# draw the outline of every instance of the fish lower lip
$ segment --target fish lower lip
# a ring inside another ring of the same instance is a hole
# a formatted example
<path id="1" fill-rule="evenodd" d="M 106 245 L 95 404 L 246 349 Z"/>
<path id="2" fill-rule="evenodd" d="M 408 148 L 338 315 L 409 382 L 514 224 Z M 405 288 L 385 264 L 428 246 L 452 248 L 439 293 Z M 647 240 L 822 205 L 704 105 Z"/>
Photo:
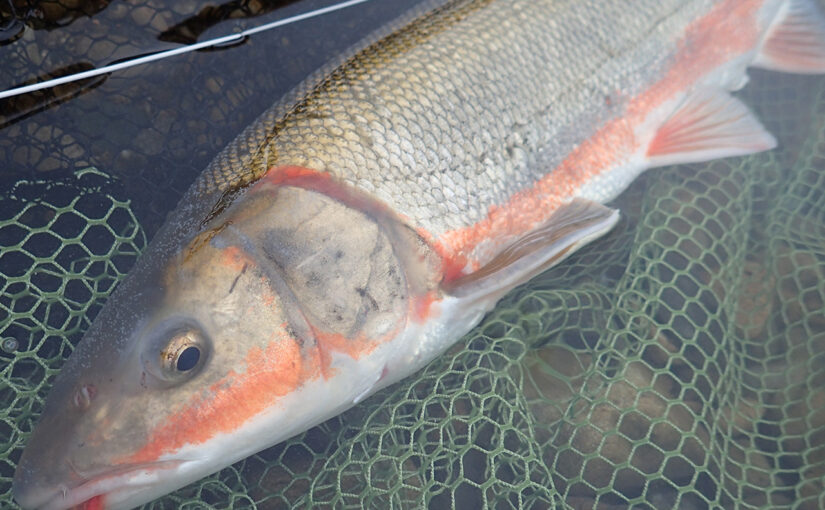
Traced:
<path id="1" fill-rule="evenodd" d="M 108 470 L 81 482 L 70 488 L 63 486 L 48 492 L 31 493 L 22 498 L 18 495 L 18 501 L 26 508 L 36 508 L 40 510 L 63 510 L 77 507 L 82 509 L 84 504 L 99 496 L 104 496 L 122 490 L 134 489 L 151 483 L 159 476 L 159 472 L 178 467 L 186 461 L 170 460 L 155 462 L 129 465 Z"/>

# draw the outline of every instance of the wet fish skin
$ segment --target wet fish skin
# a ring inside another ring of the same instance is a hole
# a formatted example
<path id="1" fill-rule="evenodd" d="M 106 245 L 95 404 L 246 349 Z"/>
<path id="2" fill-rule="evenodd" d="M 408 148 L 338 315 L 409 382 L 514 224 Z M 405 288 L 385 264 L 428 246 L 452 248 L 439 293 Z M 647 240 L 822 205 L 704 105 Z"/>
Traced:
<path id="1" fill-rule="evenodd" d="M 317 87 L 289 97 L 250 128 L 206 170 L 196 187 L 206 193 L 256 179 L 275 165 L 291 164 L 326 172 L 383 200 L 405 217 L 434 236 L 478 222 L 488 214 L 490 206 L 504 203 L 512 194 L 526 188 L 553 168 L 598 126 L 620 114 L 624 102 L 663 74 L 687 24 L 709 8 L 712 2 L 654 1 L 635 2 L 632 12 L 618 2 L 500 1 L 451 2 L 443 9 L 395 33 L 391 41 L 374 45 L 345 63 Z M 629 48 L 617 54 L 615 48 Z"/>
<path id="2" fill-rule="evenodd" d="M 770 29 L 798 0 L 657 1 L 621 2 L 590 1 L 460 0 L 445 3 L 311 79 L 262 115 L 206 169 L 96 320 L 58 378 L 14 478 L 15 497 L 25 508 L 131 507 L 161 495 L 332 417 L 380 388 L 414 372 L 466 333 L 505 292 L 611 228 L 618 213 L 600 205 L 618 194 L 644 169 L 664 162 L 696 160 L 765 150 L 775 142 L 745 108 L 723 92 L 742 86 L 747 64 L 781 67 L 767 51 Z M 688 119 L 712 137 L 692 139 L 672 119 Z M 822 71 L 817 61 L 797 60 L 805 70 Z"/>

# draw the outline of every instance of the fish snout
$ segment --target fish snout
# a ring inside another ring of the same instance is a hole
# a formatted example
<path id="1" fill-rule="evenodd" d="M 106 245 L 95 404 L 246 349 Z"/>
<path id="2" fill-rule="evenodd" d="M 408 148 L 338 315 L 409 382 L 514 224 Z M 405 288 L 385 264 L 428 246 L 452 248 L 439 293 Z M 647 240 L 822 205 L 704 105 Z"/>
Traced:
<path id="1" fill-rule="evenodd" d="M 12 493 L 16 502 L 24 509 L 54 508 L 54 503 L 58 501 L 64 497 L 69 489 L 56 480 L 68 480 L 73 474 L 71 468 L 68 464 L 62 464 L 56 461 L 52 462 L 31 462 L 24 453 L 23 457 L 15 472 L 12 484 Z"/>

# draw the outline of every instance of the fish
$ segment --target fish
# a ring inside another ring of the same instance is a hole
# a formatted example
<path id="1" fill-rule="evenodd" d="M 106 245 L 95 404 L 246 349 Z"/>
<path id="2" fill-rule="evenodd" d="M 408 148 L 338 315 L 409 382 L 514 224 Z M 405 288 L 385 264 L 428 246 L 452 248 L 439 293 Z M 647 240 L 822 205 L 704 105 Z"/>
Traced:
<path id="1" fill-rule="evenodd" d="M 25 509 L 122 509 L 143 504 L 319 424 L 422 368 L 476 326 L 502 296 L 606 233 L 620 220 L 620 212 L 606 205 L 648 168 L 757 153 L 778 143 L 733 92 L 746 85 L 748 67 L 808 74 L 825 73 L 825 18 L 816 4 L 807 0 L 442 0 L 417 7 L 313 75 L 261 115 L 203 171 L 102 310 L 58 375 L 12 480 L 15 500 Z"/>

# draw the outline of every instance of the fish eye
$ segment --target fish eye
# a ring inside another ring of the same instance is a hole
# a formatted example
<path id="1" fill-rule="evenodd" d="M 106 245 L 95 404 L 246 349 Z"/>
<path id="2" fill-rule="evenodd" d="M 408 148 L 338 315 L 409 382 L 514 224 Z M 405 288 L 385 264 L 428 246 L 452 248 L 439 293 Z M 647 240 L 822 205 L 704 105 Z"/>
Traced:
<path id="1" fill-rule="evenodd" d="M 200 348 L 196 346 L 189 346 L 180 354 L 177 360 L 176 367 L 179 372 L 187 372 L 196 366 L 200 356 Z"/>
<path id="2" fill-rule="evenodd" d="M 160 351 L 160 365 L 161 371 L 166 378 L 175 378 L 179 376 L 193 372 L 201 364 L 203 351 L 205 348 L 203 337 L 199 331 L 195 329 L 187 329 L 173 332 L 168 342 Z"/>
<path id="3" fill-rule="evenodd" d="M 196 322 L 187 318 L 175 317 L 155 325 L 145 333 L 146 343 L 140 354 L 143 371 L 143 375 L 141 384 L 168 388 L 182 383 L 197 375 L 209 360 L 212 346 L 210 338 Z"/>

